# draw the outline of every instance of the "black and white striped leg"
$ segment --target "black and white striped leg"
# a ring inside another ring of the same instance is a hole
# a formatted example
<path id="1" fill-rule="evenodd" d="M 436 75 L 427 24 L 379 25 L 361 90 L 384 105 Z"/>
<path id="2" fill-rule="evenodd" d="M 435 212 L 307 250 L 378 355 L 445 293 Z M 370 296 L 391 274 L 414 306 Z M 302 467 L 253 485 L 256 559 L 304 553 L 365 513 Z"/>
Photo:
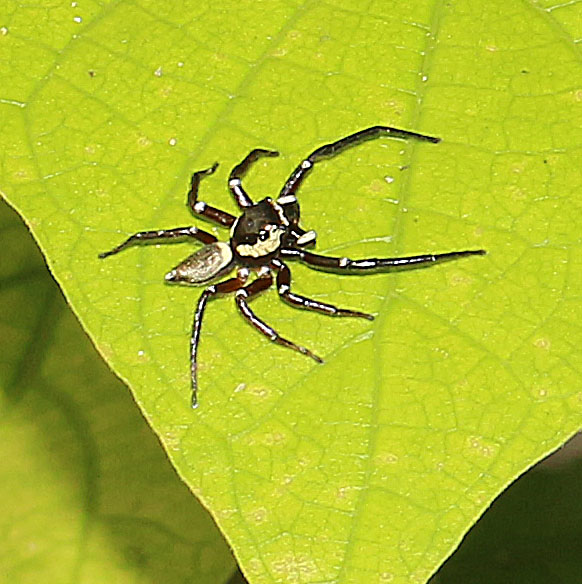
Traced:
<path id="1" fill-rule="evenodd" d="M 236 302 L 239 309 L 244 318 L 257 330 L 273 342 L 277 344 L 294 350 L 313 359 L 319 363 L 323 363 L 323 360 L 308 349 L 280 336 L 275 330 L 255 315 L 248 305 L 248 301 L 254 296 L 270 287 L 274 281 L 270 274 L 256 280 L 249 285 L 237 290 L 235 297 Z"/>
<path id="2" fill-rule="evenodd" d="M 252 164 L 262 157 L 274 157 L 279 156 L 279 152 L 265 149 L 254 149 L 244 158 L 242 162 L 235 166 L 232 170 L 229 177 L 229 188 L 238 206 L 242 209 L 253 205 L 253 202 L 242 186 L 242 179 Z"/>
<path id="3" fill-rule="evenodd" d="M 358 145 L 366 141 L 374 139 L 383 135 L 389 137 L 401 139 L 407 139 L 411 138 L 434 143 L 438 143 L 441 139 L 417 133 L 386 126 L 373 126 L 345 137 L 335 142 L 321 146 L 309 155 L 293 172 L 280 192 L 279 197 L 286 197 L 295 193 L 311 170 L 314 164 L 323 159 L 332 157 L 350 147 Z"/>
<path id="4" fill-rule="evenodd" d="M 200 183 L 203 178 L 214 173 L 218 166 L 218 162 L 215 162 L 212 167 L 201 171 L 194 172 L 191 179 L 191 186 L 187 198 L 187 205 L 195 215 L 203 217 L 210 221 L 229 228 L 232 226 L 236 218 L 230 214 L 226 212 L 211 206 L 202 201 L 198 201 L 198 192 Z"/>
<path id="5" fill-rule="evenodd" d="M 194 316 L 191 340 L 191 377 L 192 397 L 191 406 L 195 409 L 198 405 L 198 398 L 197 394 L 198 390 L 197 373 L 197 355 L 203 317 L 208 300 L 218 295 L 228 293 L 242 288 L 249 274 L 241 271 L 235 278 L 231 278 L 217 284 L 209 286 L 200 296 Z"/>
<path id="6" fill-rule="evenodd" d="M 333 272 L 341 274 L 354 274 L 388 272 L 427 267 L 449 261 L 453 261 L 464 257 L 478 255 L 486 255 L 486 250 L 470 250 L 436 254 L 428 254 L 395 258 L 370 258 L 358 260 L 354 260 L 344 257 L 329 257 L 316 254 L 300 249 L 283 249 L 280 254 L 284 257 L 297 259 L 318 270 Z"/>
<path id="7" fill-rule="evenodd" d="M 104 258 L 117 253 L 128 247 L 145 242 L 153 242 L 167 240 L 174 240 L 180 238 L 188 237 L 193 238 L 205 244 L 213 243 L 218 240 L 214 235 L 199 229 L 194 226 L 165 229 L 160 230 L 139 232 L 131 236 L 119 245 L 109 251 L 98 254 L 100 259 Z"/>
<path id="8" fill-rule="evenodd" d="M 291 273 L 288 267 L 276 259 L 273 263 L 275 268 L 278 269 L 277 278 L 277 284 L 278 292 L 281 298 L 290 305 L 332 316 L 345 317 L 360 317 L 370 320 L 374 320 L 373 316 L 369 314 L 351 310 L 338 308 L 336 306 L 307 298 L 303 296 L 295 294 L 290 291 L 291 279 Z"/>

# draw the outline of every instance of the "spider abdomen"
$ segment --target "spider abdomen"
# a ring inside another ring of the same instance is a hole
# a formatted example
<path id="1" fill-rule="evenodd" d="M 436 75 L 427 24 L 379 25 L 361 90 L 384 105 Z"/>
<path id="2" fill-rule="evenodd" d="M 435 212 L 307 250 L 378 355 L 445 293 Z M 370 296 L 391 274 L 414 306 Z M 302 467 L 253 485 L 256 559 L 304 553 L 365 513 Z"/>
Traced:
<path id="1" fill-rule="evenodd" d="M 222 271 L 229 267 L 233 259 L 233 253 L 229 245 L 223 242 L 215 242 L 206 245 L 192 254 L 168 273 L 166 274 L 165 279 L 172 282 L 181 282 L 189 284 L 197 284 L 206 282 L 214 278 Z"/>

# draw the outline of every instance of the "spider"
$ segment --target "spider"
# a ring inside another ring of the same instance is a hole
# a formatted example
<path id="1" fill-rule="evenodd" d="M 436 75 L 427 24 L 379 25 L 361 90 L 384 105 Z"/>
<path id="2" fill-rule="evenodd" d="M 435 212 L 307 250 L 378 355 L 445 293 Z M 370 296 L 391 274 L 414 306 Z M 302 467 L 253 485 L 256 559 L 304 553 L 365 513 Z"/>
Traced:
<path id="1" fill-rule="evenodd" d="M 234 292 L 237 306 L 244 319 L 258 331 L 276 344 L 295 350 L 319 363 L 324 361 L 308 349 L 285 338 L 256 315 L 249 306 L 248 301 L 272 286 L 275 275 L 278 294 L 282 300 L 295 307 L 337 317 L 355 317 L 373 320 L 373 315 L 306 298 L 291 291 L 291 272 L 286 264 L 286 260 L 297 260 L 314 269 L 342 274 L 365 274 L 423 267 L 468 256 L 486 254 L 485 250 L 471 250 L 393 258 L 373 258 L 354 260 L 344 257 L 327 257 L 307 251 L 305 247 L 315 245 L 317 236 L 314 230 L 306 231 L 299 226 L 300 208 L 295 194 L 316 163 L 336 155 L 348 148 L 383 135 L 399 139 L 412 138 L 433 143 L 439 143 L 439 138 L 386 126 L 372 126 L 317 148 L 295 168 L 276 199 L 268 197 L 255 204 L 243 187 L 242 179 L 252 164 L 262 157 L 277 157 L 279 152 L 260 148 L 252 150 L 230 173 L 228 187 L 242 214 L 237 217 L 197 199 L 201 180 L 215 172 L 218 166 L 217 162 L 209 168 L 193 173 L 186 203 L 193 214 L 230 230 L 229 242 L 219 241 L 215 236 L 194 226 L 138 232 L 111 250 L 100 254 L 99 258 L 106 258 L 140 242 L 169 241 L 189 238 L 202 242 L 203 246 L 166 274 L 166 282 L 193 285 L 206 283 L 236 269 L 236 276 L 208 286 L 201 294 L 195 311 L 191 339 L 191 364 L 192 408 L 198 407 L 197 357 L 203 316 L 208 301 L 217 296 Z M 252 271 L 257 276 L 251 283 L 247 282 Z"/>

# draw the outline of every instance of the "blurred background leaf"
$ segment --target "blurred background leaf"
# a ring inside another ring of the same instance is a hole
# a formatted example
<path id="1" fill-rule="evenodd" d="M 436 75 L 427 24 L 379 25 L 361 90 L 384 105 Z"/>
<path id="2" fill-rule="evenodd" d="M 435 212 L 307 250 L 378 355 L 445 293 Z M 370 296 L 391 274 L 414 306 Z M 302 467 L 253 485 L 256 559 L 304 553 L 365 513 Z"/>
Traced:
<path id="1" fill-rule="evenodd" d="M 135 406 L 125 386 L 108 369 L 87 338 L 46 269 L 40 253 L 17 215 L 2 202 L 0 206 L 0 240 L 4 255 L 0 267 L 0 302 L 2 306 L 0 325 L 0 459 L 2 463 L 0 526 L 2 549 L 0 556 L 0 581 L 8 583 L 39 582 L 164 582 L 225 582 L 236 565 L 214 522 L 174 473 L 157 440 Z"/>
<path id="2" fill-rule="evenodd" d="M 418 2 L 355 9 L 352 3 L 221 2 L 220 8 L 195 2 L 178 10 L 171 4 L 9 5 L 0 37 L 3 68 L 0 120 L 4 129 L 0 154 L 2 192 L 25 218 L 78 317 L 114 370 L 127 382 L 182 478 L 212 512 L 251 581 L 424 582 L 496 495 L 517 476 L 581 427 L 579 263 L 581 105 L 578 46 L 579 8 L 508 4 L 497 0 L 486 4 Z M 359 257 L 485 247 L 491 255 L 422 272 L 346 279 L 295 268 L 297 289 L 313 297 L 379 314 L 374 324 L 295 313 L 270 294 L 256 301 L 256 310 L 284 334 L 323 354 L 323 368 L 265 342 L 237 317 L 232 301 L 218 301 L 209 308 L 201 350 L 201 409 L 188 410 L 188 335 L 197 291 L 162 285 L 164 272 L 187 254 L 186 246 L 135 249 L 101 263 L 95 256 L 136 230 L 178 226 L 192 221 L 183 203 L 190 173 L 219 159 L 224 166 L 203 184 L 203 199 L 234 212 L 224 185 L 229 168 L 256 146 L 280 149 L 282 157 L 256 166 L 246 184 L 257 197 L 275 193 L 299 159 L 320 144 L 379 121 L 444 137 L 440 146 L 383 141 L 368 144 L 320 166 L 301 191 L 305 227 L 318 229 L 320 251 Z"/>

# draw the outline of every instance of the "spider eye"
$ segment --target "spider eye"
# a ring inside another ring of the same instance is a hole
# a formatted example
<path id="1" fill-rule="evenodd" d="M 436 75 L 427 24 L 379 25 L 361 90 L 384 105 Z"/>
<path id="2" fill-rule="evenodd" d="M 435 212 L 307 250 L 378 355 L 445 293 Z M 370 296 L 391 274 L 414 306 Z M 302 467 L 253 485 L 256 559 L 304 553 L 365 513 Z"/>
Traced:
<path id="1" fill-rule="evenodd" d="M 259 233 L 258 239 L 261 241 L 266 241 L 269 237 L 269 233 L 265 230 L 261 230 Z"/>

